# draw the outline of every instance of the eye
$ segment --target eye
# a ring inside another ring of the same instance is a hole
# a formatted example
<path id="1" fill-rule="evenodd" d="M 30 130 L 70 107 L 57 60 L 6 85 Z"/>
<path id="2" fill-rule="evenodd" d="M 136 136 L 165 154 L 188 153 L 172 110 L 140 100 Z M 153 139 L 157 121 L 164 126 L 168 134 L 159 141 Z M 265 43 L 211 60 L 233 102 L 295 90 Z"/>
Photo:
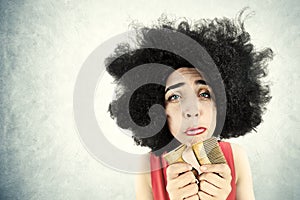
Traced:
<path id="1" fill-rule="evenodd" d="M 199 95 L 201 97 L 206 99 L 210 99 L 211 97 L 210 92 L 207 90 L 202 90 Z"/>
<path id="2" fill-rule="evenodd" d="M 169 96 L 167 100 L 171 102 L 173 102 L 179 100 L 181 97 L 179 95 L 175 94 L 170 96 Z"/>

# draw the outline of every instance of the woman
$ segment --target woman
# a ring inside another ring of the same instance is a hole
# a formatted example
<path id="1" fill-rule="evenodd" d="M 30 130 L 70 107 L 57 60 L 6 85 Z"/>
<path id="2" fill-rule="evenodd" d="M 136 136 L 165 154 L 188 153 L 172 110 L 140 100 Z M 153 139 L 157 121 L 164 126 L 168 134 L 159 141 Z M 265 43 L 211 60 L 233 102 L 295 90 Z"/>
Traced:
<path id="1" fill-rule="evenodd" d="M 265 105 L 270 99 L 268 86 L 262 84 L 260 79 L 266 75 L 266 59 L 273 57 L 271 49 L 256 51 L 250 41 L 250 36 L 244 29 L 243 23 L 240 19 L 242 12 L 237 21 L 226 19 L 203 20 L 196 22 L 192 25 L 185 21 L 180 22 L 177 27 L 174 22 L 165 18 L 160 20 L 158 25 L 148 28 L 144 27 L 140 33 L 138 48 L 132 51 L 128 45 L 120 45 L 108 60 L 107 70 L 116 80 L 121 89 L 118 90 L 117 99 L 112 102 L 109 109 L 112 117 L 116 119 L 118 125 L 122 128 L 131 130 L 135 141 L 138 145 L 150 147 L 151 151 L 149 161 L 152 171 L 148 173 L 137 176 L 136 191 L 136 199 L 254 199 L 251 172 L 246 153 L 240 146 L 224 142 L 219 142 L 228 164 L 203 165 L 198 169 L 201 173 L 195 177 L 192 171 L 192 166 L 187 163 L 176 163 L 168 166 L 162 156 L 166 152 L 170 151 L 181 143 L 190 145 L 217 135 L 221 139 L 236 137 L 244 135 L 260 124 L 262 120 L 261 116 Z M 151 44 L 158 43 L 163 40 L 169 40 L 168 36 L 161 34 L 156 34 L 155 30 L 166 29 L 182 33 L 190 37 L 204 47 L 213 60 L 221 74 L 225 88 L 227 100 L 226 115 L 224 126 L 220 133 L 216 128 L 220 122 L 218 117 L 224 110 L 224 102 L 220 102 L 220 97 L 217 87 L 212 87 L 213 83 L 218 80 L 218 75 L 206 78 L 206 73 L 200 73 L 203 66 L 194 66 L 185 59 L 178 55 L 161 49 L 145 48 Z M 160 63 L 171 67 L 175 70 L 160 71 L 157 75 L 166 85 L 150 83 L 142 86 L 132 92 L 133 79 L 121 80 L 121 77 L 138 66 L 147 63 Z M 166 122 L 161 130 L 153 134 L 153 130 L 140 131 L 140 127 L 145 127 L 151 123 L 151 118 L 161 122 L 166 117 Z M 159 104 L 164 107 L 165 113 L 156 113 L 149 115 L 149 110 L 153 104 Z M 129 99 L 129 116 L 125 114 L 127 105 Z M 131 126 L 130 117 L 137 126 Z"/>

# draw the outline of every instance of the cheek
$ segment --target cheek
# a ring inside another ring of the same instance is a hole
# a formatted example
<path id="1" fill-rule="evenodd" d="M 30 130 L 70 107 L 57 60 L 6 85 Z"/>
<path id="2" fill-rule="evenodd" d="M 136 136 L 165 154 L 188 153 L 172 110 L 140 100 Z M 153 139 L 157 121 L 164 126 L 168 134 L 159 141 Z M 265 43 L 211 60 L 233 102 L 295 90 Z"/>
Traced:
<path id="1" fill-rule="evenodd" d="M 166 109 L 166 113 L 168 125 L 169 129 L 174 136 L 178 131 L 179 131 L 182 118 L 181 120 L 181 114 L 180 109 L 171 107 L 172 106 L 167 106 Z"/>
<path id="2" fill-rule="evenodd" d="M 211 125 L 212 128 L 214 129 L 216 125 L 216 120 L 217 114 L 216 107 L 214 106 L 210 108 L 207 112 L 209 113 L 207 117 L 210 121 Z"/>
<path id="3" fill-rule="evenodd" d="M 169 106 L 166 106 L 166 115 L 169 121 L 170 120 L 174 120 L 172 121 L 176 120 L 175 121 L 180 119 L 181 115 L 181 110 L 178 106 L 174 106 L 173 105 Z"/>
<path id="4" fill-rule="evenodd" d="M 216 108 L 212 102 L 206 102 L 201 105 L 202 107 L 202 109 L 200 109 L 200 123 L 202 122 L 204 124 L 210 127 L 210 129 L 214 129 L 215 128 L 217 112 L 216 113 Z"/>
<path id="5" fill-rule="evenodd" d="M 201 111 L 203 115 L 204 114 L 208 116 L 208 115 L 214 117 L 212 116 L 216 115 L 216 108 L 213 102 L 208 102 L 206 103 L 200 106 L 202 106 L 202 109 L 200 109 L 200 113 Z"/>

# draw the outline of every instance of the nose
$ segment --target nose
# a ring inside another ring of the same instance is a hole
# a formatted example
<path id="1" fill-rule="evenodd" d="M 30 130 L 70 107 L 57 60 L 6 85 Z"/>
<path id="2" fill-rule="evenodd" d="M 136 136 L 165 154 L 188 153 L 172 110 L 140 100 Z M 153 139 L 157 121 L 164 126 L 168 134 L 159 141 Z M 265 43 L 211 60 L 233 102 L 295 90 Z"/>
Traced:
<path id="1" fill-rule="evenodd" d="M 192 91 L 190 95 L 186 95 L 185 97 L 186 97 L 181 103 L 182 113 L 183 117 L 187 119 L 196 118 L 200 116 L 200 107 L 198 99 L 196 95 Z"/>
<path id="2" fill-rule="evenodd" d="M 194 111 L 186 111 L 183 113 L 185 118 L 187 118 L 198 117 L 199 115 L 198 111 L 196 110 L 192 110 Z"/>
<path id="3" fill-rule="evenodd" d="M 200 113 L 199 114 L 200 110 L 198 107 L 200 105 L 197 105 L 197 101 L 189 101 L 182 104 L 182 109 L 183 115 L 186 119 L 199 117 Z"/>

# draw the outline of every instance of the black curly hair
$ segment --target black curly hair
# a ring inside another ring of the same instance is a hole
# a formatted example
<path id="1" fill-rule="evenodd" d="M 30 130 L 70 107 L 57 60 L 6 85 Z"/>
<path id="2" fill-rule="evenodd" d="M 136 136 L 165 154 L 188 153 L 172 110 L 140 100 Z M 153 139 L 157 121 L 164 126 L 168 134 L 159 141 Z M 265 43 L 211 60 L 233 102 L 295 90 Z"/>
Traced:
<path id="1" fill-rule="evenodd" d="M 118 126 L 122 128 L 131 130 L 135 141 L 138 145 L 150 147 L 153 153 L 160 154 L 166 145 L 171 142 L 174 138 L 169 130 L 166 121 L 163 127 L 158 133 L 154 134 L 150 131 L 141 131 L 138 127 L 144 127 L 151 123 L 151 117 L 149 115 L 149 109 L 155 104 L 165 105 L 164 93 L 165 87 L 162 85 L 151 83 L 142 86 L 133 91 L 131 86 L 134 80 L 121 81 L 121 78 L 124 74 L 138 66 L 148 63 L 157 63 L 169 66 L 176 70 L 181 67 L 195 67 L 180 56 L 165 50 L 149 48 L 143 48 L 150 43 L 157 43 L 168 38 L 164 35 L 157 36 L 153 30 L 161 30 L 165 29 L 182 33 L 188 36 L 204 47 L 215 63 L 221 75 L 225 87 L 227 102 L 225 123 L 222 131 L 219 135 L 221 139 L 241 136 L 255 129 L 262 121 L 262 115 L 265 109 L 265 105 L 271 98 L 268 85 L 265 84 L 260 80 L 267 75 L 266 65 L 268 60 L 272 59 L 273 53 L 271 49 L 267 48 L 257 51 L 251 42 L 249 33 L 244 30 L 244 20 L 241 21 L 243 10 L 236 19 L 220 18 L 200 20 L 192 23 L 185 20 L 181 21 L 171 20 L 165 17 L 160 18 L 157 25 L 150 27 L 141 27 L 138 38 L 138 48 L 132 49 L 129 44 L 121 44 L 116 48 L 114 53 L 106 60 L 107 70 L 115 79 L 119 87 L 117 98 L 110 103 L 109 110 L 112 118 L 116 119 Z M 171 71 L 161 71 L 162 76 L 157 76 L 162 80 L 166 80 Z M 153 117 L 159 121 L 165 119 L 164 113 L 159 113 Z M 125 113 L 129 113 L 132 120 L 137 126 L 133 126 Z M 128 109 L 128 100 L 129 98 L 129 111 L 123 109 Z"/>

